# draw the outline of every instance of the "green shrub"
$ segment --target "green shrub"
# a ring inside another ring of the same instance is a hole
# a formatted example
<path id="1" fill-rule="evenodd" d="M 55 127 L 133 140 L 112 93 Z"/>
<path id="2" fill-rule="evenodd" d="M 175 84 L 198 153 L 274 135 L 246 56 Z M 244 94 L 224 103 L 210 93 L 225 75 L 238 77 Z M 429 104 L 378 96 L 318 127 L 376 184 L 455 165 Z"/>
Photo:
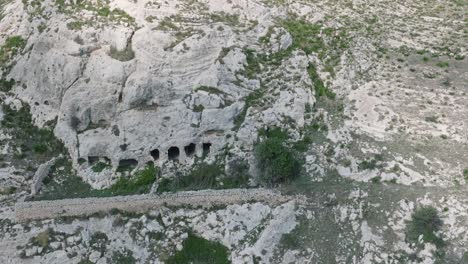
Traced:
<path id="1" fill-rule="evenodd" d="M 91 248 L 100 252 L 101 252 L 102 255 L 106 250 L 107 245 L 109 240 L 107 235 L 105 233 L 98 231 L 93 234 L 90 239 L 89 244 L 91 247 Z"/>
<path id="2" fill-rule="evenodd" d="M 33 244 L 44 248 L 48 246 L 49 244 L 50 238 L 52 231 L 51 229 L 48 229 L 44 231 L 39 233 L 38 235 L 32 238 L 32 240 Z"/>
<path id="3" fill-rule="evenodd" d="M 230 263 L 228 255 L 228 249 L 223 245 L 217 242 L 213 242 L 189 233 L 188 238 L 184 240 L 183 245 L 183 250 L 176 252 L 176 254 L 167 259 L 166 264 L 198 263 L 209 264 L 226 264 Z"/>
<path id="4" fill-rule="evenodd" d="M 324 96 L 328 98 L 333 99 L 336 97 L 336 94 L 332 92 L 332 91 L 328 89 L 320 78 L 314 65 L 310 63 L 307 69 L 309 74 L 309 76 L 314 86 L 315 94 L 316 98 Z"/>
<path id="5" fill-rule="evenodd" d="M 110 48 L 109 56 L 115 59 L 123 62 L 132 60 L 135 56 L 133 49 L 132 51 L 132 46 L 130 42 L 126 48 L 122 50 L 118 50 L 116 47 L 112 46 Z"/>
<path id="6" fill-rule="evenodd" d="M 99 8 L 101 9 L 97 10 L 97 15 L 100 16 L 107 17 L 109 16 L 111 12 L 109 8 L 107 7 L 102 7 L 104 8 Z"/>
<path id="7" fill-rule="evenodd" d="M 9 92 L 13 87 L 15 83 L 15 80 L 13 79 L 11 79 L 8 81 L 4 79 L 0 79 L 0 91 L 5 92 Z"/>
<path id="8" fill-rule="evenodd" d="M 73 21 L 66 24 L 66 25 L 69 30 L 81 30 L 82 28 L 86 23 L 81 21 Z"/>
<path id="9" fill-rule="evenodd" d="M 195 105 L 193 108 L 193 111 L 196 112 L 203 112 L 204 108 L 204 106 L 200 104 L 199 105 Z"/>
<path id="10" fill-rule="evenodd" d="M 34 125 L 30 112 L 30 108 L 27 104 L 23 104 L 22 108 L 17 111 L 7 105 L 3 105 L 3 110 L 4 116 L 2 121 L 0 122 L 3 128 L 7 129 L 9 133 L 12 137 L 11 144 L 21 148 L 23 156 L 33 156 L 40 162 L 45 162 L 47 159 L 62 153 L 66 152 L 63 143 L 58 140 L 53 133 L 52 128 L 48 127 L 39 128 Z"/>
<path id="11" fill-rule="evenodd" d="M 100 161 L 100 162 L 97 163 L 91 168 L 94 172 L 99 173 L 103 171 L 105 169 L 109 167 L 110 167 L 110 165 L 106 163 Z"/>
<path id="12" fill-rule="evenodd" d="M 434 207 L 421 207 L 413 213 L 411 221 L 408 223 L 406 233 L 406 239 L 411 242 L 416 243 L 421 235 L 423 236 L 423 241 L 433 243 L 438 247 L 443 246 L 444 243 L 442 239 L 435 234 L 437 233 L 442 225 L 442 221 L 439 217 L 437 211 Z"/>
<path id="13" fill-rule="evenodd" d="M 117 182 L 108 188 L 100 190 L 95 190 L 78 176 L 74 172 L 70 161 L 63 158 L 58 160 L 54 166 L 52 166 L 50 174 L 44 181 L 45 185 L 40 195 L 33 198 L 36 200 L 50 200 L 72 198 L 97 197 L 107 197 L 121 195 L 143 194 L 149 192 L 153 183 L 155 182 L 158 169 L 152 165 L 148 165 L 142 170 L 137 171 L 132 177 L 122 177 L 117 180 Z M 64 166 L 64 170 L 59 170 L 57 169 Z"/>
<path id="14" fill-rule="evenodd" d="M 244 160 L 235 160 L 230 163 L 229 170 L 227 174 L 227 176 L 222 179 L 223 187 L 226 188 L 244 188 L 248 187 L 249 183 L 250 174 L 249 173 L 249 164 Z"/>
<path id="15" fill-rule="evenodd" d="M 305 21 L 297 20 L 287 20 L 282 22 L 282 26 L 290 33 L 293 38 L 293 47 L 302 49 L 306 54 L 310 54 L 313 52 L 317 52 L 323 49 L 325 45 L 323 41 L 319 36 L 322 26 L 323 25 L 317 24 L 312 24 Z"/>
<path id="16" fill-rule="evenodd" d="M 0 47 L 0 65 L 5 64 L 6 64 L 11 57 L 14 56 L 25 47 L 26 43 L 26 39 L 25 41 L 21 36 L 14 36 L 7 38 L 3 46 Z"/>
<path id="17" fill-rule="evenodd" d="M 449 67 L 449 64 L 450 63 L 441 61 L 436 64 L 438 67 L 444 68 Z"/>
<path id="18" fill-rule="evenodd" d="M 158 188 L 158 192 L 170 192 L 181 191 L 194 190 L 211 189 L 215 189 L 219 188 L 216 178 L 224 175 L 224 171 L 220 164 L 213 164 L 201 163 L 196 166 L 188 175 L 179 176 L 169 179 L 165 179 L 161 181 Z"/>
<path id="19" fill-rule="evenodd" d="M 149 164 L 142 170 L 136 172 L 134 176 L 129 178 L 125 177 L 119 178 L 116 183 L 111 186 L 108 190 L 112 195 L 122 195 L 139 194 L 148 193 L 150 190 L 152 185 L 156 179 L 157 169 L 153 164 Z"/>
<path id="20" fill-rule="evenodd" d="M 285 140 L 281 138 L 272 137 L 264 140 L 255 146 L 255 156 L 257 161 L 260 179 L 262 183 L 268 186 L 273 186 L 277 184 L 291 180 L 299 174 L 301 165 L 296 155 L 292 150 L 285 146 Z"/>

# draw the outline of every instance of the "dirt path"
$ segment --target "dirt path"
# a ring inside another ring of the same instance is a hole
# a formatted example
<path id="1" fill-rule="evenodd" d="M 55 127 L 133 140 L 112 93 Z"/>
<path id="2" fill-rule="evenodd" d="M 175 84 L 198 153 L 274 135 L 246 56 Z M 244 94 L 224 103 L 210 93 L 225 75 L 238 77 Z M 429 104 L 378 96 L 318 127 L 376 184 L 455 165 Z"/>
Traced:
<path id="1" fill-rule="evenodd" d="M 146 195 L 124 196 L 101 198 L 84 198 L 47 201 L 19 202 L 15 205 L 15 214 L 17 222 L 50 218 L 65 216 L 71 216 L 88 215 L 99 212 L 106 212 L 115 209 L 132 212 L 142 212 L 164 206 L 203 206 L 224 205 L 254 201 L 258 201 L 277 204 L 286 201 L 291 198 L 283 196 L 277 191 L 266 189 L 231 189 L 229 190 L 214 190 L 192 191 L 154 195 Z"/>

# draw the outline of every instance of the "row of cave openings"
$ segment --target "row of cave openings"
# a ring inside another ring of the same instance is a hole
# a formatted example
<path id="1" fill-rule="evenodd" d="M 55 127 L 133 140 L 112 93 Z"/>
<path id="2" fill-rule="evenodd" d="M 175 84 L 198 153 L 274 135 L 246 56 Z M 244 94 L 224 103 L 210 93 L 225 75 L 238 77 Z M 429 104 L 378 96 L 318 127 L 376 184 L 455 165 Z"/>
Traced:
<path id="1" fill-rule="evenodd" d="M 119 166 L 117 171 L 133 170 L 132 169 L 138 166 L 138 161 L 135 159 L 124 159 L 119 161 Z M 177 146 L 173 146 L 168 149 L 167 154 L 168 160 L 178 162 L 180 157 L 180 150 Z M 186 157 L 191 157 L 195 155 L 196 151 L 196 144 L 192 143 L 183 148 L 185 153 Z M 212 144 L 210 143 L 203 143 L 201 147 L 202 147 L 202 153 L 203 157 L 207 156 L 210 152 Z M 160 159 L 160 153 L 159 149 L 154 149 L 149 152 L 155 162 Z M 98 157 L 94 156 L 88 156 L 88 165 L 94 165 L 102 159 Z M 103 158 L 106 164 L 110 164 L 111 162 L 109 158 L 105 157 Z"/>
<path id="2" fill-rule="evenodd" d="M 180 151 L 178 147 L 174 146 L 168 149 L 167 154 L 168 160 L 175 161 L 179 161 L 180 153 Z M 196 144 L 192 143 L 184 147 L 184 150 L 186 157 L 192 157 L 196 152 Z M 202 146 L 202 150 L 203 156 L 209 155 L 211 147 L 211 143 L 203 143 Z M 150 153 L 154 160 L 159 160 L 160 156 L 160 153 L 158 149 L 153 149 L 155 150 L 150 151 Z"/>

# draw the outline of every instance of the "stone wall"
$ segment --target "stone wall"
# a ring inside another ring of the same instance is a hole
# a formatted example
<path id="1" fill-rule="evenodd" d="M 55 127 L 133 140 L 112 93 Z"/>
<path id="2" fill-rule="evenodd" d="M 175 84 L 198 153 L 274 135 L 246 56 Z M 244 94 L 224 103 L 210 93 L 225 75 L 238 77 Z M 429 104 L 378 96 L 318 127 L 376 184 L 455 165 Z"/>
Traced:
<path id="1" fill-rule="evenodd" d="M 151 209 L 155 209 L 164 206 L 204 206 L 223 205 L 256 201 L 271 203 L 280 203 L 289 199 L 285 196 L 283 196 L 278 192 L 273 190 L 263 189 L 231 189 L 229 190 L 214 190 L 192 191 L 154 195 L 153 194 L 147 195 L 122 196 L 102 198 L 92 198 L 70 199 L 46 201 L 18 202 L 15 206 L 16 221 L 20 222 L 30 220 L 34 220 L 58 217 L 63 216 L 71 216 L 88 215 L 99 212 L 106 212 L 112 209 L 117 209 L 130 212 L 144 212 Z"/>

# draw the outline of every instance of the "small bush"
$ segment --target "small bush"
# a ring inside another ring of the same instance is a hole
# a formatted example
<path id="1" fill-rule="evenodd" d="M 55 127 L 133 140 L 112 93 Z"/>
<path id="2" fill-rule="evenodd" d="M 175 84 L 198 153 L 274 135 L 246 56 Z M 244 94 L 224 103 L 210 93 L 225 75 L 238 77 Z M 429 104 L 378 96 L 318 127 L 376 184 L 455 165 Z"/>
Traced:
<path id="1" fill-rule="evenodd" d="M 135 56 L 133 49 L 132 51 L 132 46 L 130 42 L 126 48 L 122 50 L 118 50 L 116 47 L 112 46 L 110 48 L 109 56 L 115 59 L 123 62 L 132 60 Z"/>
<path id="2" fill-rule="evenodd" d="M 134 176 L 130 178 L 124 177 L 119 178 L 119 180 L 109 188 L 109 192 L 113 195 L 122 195 L 139 194 L 148 193 L 152 185 L 156 180 L 157 168 L 152 165 L 148 165 L 142 170 L 136 172 Z"/>
<path id="3" fill-rule="evenodd" d="M 89 243 L 92 249 L 99 251 L 102 255 L 106 250 L 106 248 L 109 240 L 107 235 L 105 233 L 101 232 L 98 231 L 91 236 Z"/>
<path id="4" fill-rule="evenodd" d="M 436 64 L 438 67 L 444 68 L 449 67 L 449 64 L 450 63 L 441 61 Z"/>
<path id="5" fill-rule="evenodd" d="M 219 187 L 216 178 L 220 176 L 224 175 L 224 170 L 220 165 L 216 164 L 210 164 L 202 163 L 198 165 L 187 175 L 175 177 L 171 179 L 165 179 L 161 181 L 158 188 L 158 192 L 168 192 L 182 191 L 193 190 L 212 189 L 216 189 Z"/>
<path id="6" fill-rule="evenodd" d="M 24 48 L 26 44 L 26 40 L 25 40 L 20 36 L 13 36 L 8 38 L 7 38 L 3 46 L 0 47 L 0 65 L 6 63 L 7 63 L 10 58 L 11 57 L 15 55 Z"/>
<path id="7" fill-rule="evenodd" d="M 217 242 L 213 242 L 189 233 L 188 237 L 183 243 L 183 249 L 171 257 L 167 259 L 166 264 L 196 263 L 211 264 L 226 264 L 230 263 L 228 256 L 228 249 L 223 245 Z"/>
<path id="8" fill-rule="evenodd" d="M 438 247 L 443 246 L 444 243 L 442 239 L 438 237 L 435 233 L 439 230 L 442 225 L 442 221 L 439 217 L 437 211 L 434 207 L 421 207 L 414 212 L 411 221 L 407 224 L 406 239 L 411 242 L 416 243 L 422 234 L 424 242 L 429 242 L 434 244 Z"/>
<path id="9" fill-rule="evenodd" d="M 96 163 L 92 168 L 92 169 L 94 172 L 99 173 L 103 171 L 105 169 L 109 167 L 110 167 L 110 165 L 106 163 L 99 161 L 101 162 Z"/>
<path id="10" fill-rule="evenodd" d="M 67 28 L 70 30 L 81 30 L 82 28 L 86 23 L 81 21 L 72 21 L 74 22 L 70 22 L 66 24 Z"/>
<path id="11" fill-rule="evenodd" d="M 0 79 L 0 91 L 5 92 L 10 92 L 13 87 L 15 83 L 15 80 L 13 79 L 11 79 L 8 81 L 4 79 Z"/>
<path id="12" fill-rule="evenodd" d="M 107 7 L 102 7 L 104 8 L 101 8 L 97 11 L 97 15 L 100 16 L 107 17 L 109 16 L 111 12 L 109 8 Z"/>
<path id="13" fill-rule="evenodd" d="M 204 108 L 204 106 L 200 104 L 199 105 L 195 105 L 193 108 L 193 111 L 196 112 L 203 112 Z"/>
<path id="14" fill-rule="evenodd" d="M 111 260 L 111 263 L 116 264 L 132 264 L 137 263 L 135 258 L 133 256 L 133 252 L 127 249 L 122 250 L 124 251 L 117 251 L 113 252 Z"/>
<path id="15" fill-rule="evenodd" d="M 332 92 L 332 91 L 328 89 L 320 78 L 314 65 L 310 64 L 309 63 L 308 70 L 309 76 L 314 85 L 315 95 L 316 99 L 317 98 L 324 96 L 328 98 L 333 99 L 336 97 L 336 94 Z"/>
<path id="16" fill-rule="evenodd" d="M 233 188 L 248 187 L 249 179 L 250 178 L 249 171 L 249 165 L 247 161 L 241 160 L 235 160 L 230 163 L 230 167 L 228 171 L 227 176 L 222 180 L 224 189 L 225 188 Z"/>
<path id="17" fill-rule="evenodd" d="M 52 233 L 50 229 L 48 229 L 38 234 L 36 237 L 32 238 L 32 240 L 33 244 L 44 248 L 48 246 L 49 245 L 50 237 L 51 233 Z"/>
<path id="18" fill-rule="evenodd" d="M 255 146 L 255 155 L 257 162 L 261 181 L 268 186 L 273 186 L 280 183 L 288 181 L 296 177 L 300 171 L 300 163 L 294 152 L 292 150 L 285 146 L 285 140 L 277 137 L 273 137 L 266 139 Z"/>

